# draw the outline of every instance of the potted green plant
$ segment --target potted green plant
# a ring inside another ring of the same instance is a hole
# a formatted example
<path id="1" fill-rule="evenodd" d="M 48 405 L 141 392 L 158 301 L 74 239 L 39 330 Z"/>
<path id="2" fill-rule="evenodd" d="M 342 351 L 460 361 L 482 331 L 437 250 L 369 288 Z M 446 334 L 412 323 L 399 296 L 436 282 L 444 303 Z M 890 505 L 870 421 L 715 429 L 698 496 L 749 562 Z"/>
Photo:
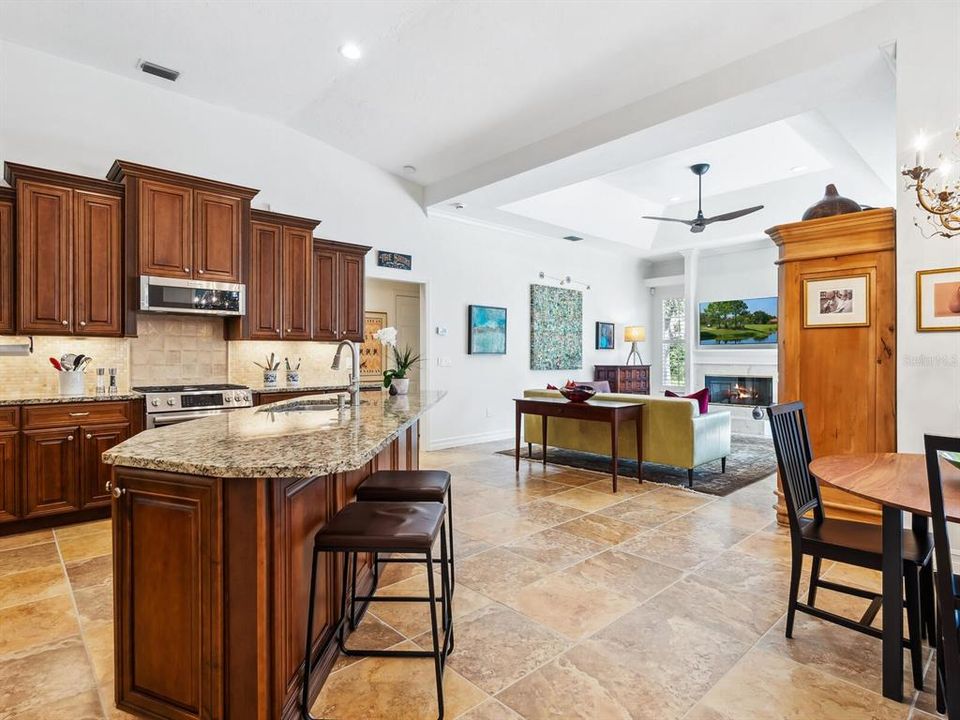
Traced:
<path id="1" fill-rule="evenodd" d="M 391 349 L 395 368 L 384 370 L 383 375 L 383 386 L 390 389 L 391 395 L 404 395 L 408 393 L 409 381 L 407 374 L 420 359 L 409 346 L 401 350 L 396 346 L 397 330 L 393 327 L 386 327 L 375 333 L 375 338 Z"/>

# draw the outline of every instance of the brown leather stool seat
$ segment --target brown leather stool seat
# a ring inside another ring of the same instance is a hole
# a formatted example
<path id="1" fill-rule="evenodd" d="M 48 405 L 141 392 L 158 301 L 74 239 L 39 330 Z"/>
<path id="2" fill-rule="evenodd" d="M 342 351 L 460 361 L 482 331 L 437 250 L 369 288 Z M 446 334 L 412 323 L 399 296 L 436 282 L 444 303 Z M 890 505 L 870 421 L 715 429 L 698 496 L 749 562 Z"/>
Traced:
<path id="1" fill-rule="evenodd" d="M 453 527 L 451 474 L 444 470 L 393 470 L 375 472 L 369 476 L 357 487 L 356 494 L 357 500 L 364 503 L 369 502 L 398 501 L 447 503 L 447 529 L 449 536 L 449 555 L 451 594 L 455 591 L 456 584 L 454 538 Z M 386 558 L 374 555 L 374 582 L 378 583 L 381 563 L 393 562 L 400 563 L 419 562 L 418 560 L 394 556 Z"/>
<path id="2" fill-rule="evenodd" d="M 445 510 L 444 505 L 434 502 L 411 503 L 407 502 L 358 502 L 347 505 L 323 528 L 316 533 L 315 546 L 320 552 L 337 550 L 423 553 L 430 550 L 443 525 Z"/>
<path id="3" fill-rule="evenodd" d="M 300 692 L 300 717 L 304 720 L 315 720 L 309 711 L 310 677 L 316 658 L 325 656 L 326 648 L 317 655 L 314 651 L 314 627 L 319 555 L 324 552 L 343 557 L 339 618 L 331 636 L 343 655 L 355 657 L 396 657 L 433 658 L 440 720 L 444 717 L 443 674 L 447 657 L 454 649 L 451 583 L 452 566 L 449 560 L 446 527 L 447 507 L 441 502 L 428 500 L 419 502 L 381 501 L 354 502 L 344 507 L 315 533 L 308 602 L 302 686 Z M 346 644 L 346 625 L 355 628 L 358 620 L 355 608 L 358 600 L 366 606 L 373 600 L 380 602 L 414 602 L 427 604 L 431 624 L 432 650 L 351 649 Z M 423 563 L 428 587 L 426 596 L 375 596 L 376 578 L 370 595 L 358 595 L 358 553 L 405 553 L 405 561 Z M 441 593 L 436 595 L 434 566 L 439 561 Z M 439 537 L 440 559 L 435 561 L 432 548 Z M 438 630 L 437 610 L 439 604 L 443 632 L 442 641 Z"/>
<path id="4" fill-rule="evenodd" d="M 417 470 L 415 471 L 379 471 L 372 474 L 359 485 L 356 491 L 357 499 L 361 501 L 422 501 L 443 502 L 451 483 L 451 474 L 443 470 Z"/>

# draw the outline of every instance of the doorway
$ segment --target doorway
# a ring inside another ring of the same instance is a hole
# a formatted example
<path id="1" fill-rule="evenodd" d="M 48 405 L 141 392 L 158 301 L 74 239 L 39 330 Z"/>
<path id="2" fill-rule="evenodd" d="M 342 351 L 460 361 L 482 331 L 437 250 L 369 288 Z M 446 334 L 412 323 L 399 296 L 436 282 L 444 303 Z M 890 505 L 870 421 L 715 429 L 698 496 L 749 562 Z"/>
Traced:
<path id="1" fill-rule="evenodd" d="M 397 331 L 397 348 L 402 352 L 409 347 L 413 355 L 422 356 L 424 344 L 422 339 L 424 294 L 420 283 L 371 278 L 365 280 L 365 311 L 368 322 L 382 323 L 386 327 L 394 327 Z M 422 362 L 415 364 L 407 376 L 410 381 L 410 393 L 419 392 L 421 388 L 422 370 Z M 391 349 L 384 347 L 383 370 L 395 367 Z"/>

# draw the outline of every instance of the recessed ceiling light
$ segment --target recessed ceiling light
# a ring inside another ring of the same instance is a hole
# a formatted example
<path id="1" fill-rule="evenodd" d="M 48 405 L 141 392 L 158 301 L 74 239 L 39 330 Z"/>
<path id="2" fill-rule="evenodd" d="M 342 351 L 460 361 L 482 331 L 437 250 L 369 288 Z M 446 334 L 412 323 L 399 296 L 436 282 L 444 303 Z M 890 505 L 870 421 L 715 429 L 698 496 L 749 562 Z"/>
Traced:
<path id="1" fill-rule="evenodd" d="M 677 202 L 681 200 L 681 196 L 674 196 L 670 198 L 668 202 L 673 203 Z"/>
<path id="2" fill-rule="evenodd" d="M 805 165 L 799 165 L 791 168 L 792 173 L 793 172 L 802 172 L 808 169 L 809 168 Z"/>
<path id="3" fill-rule="evenodd" d="M 456 210 L 461 210 L 465 207 L 463 203 L 457 202 L 449 204 Z"/>
<path id="4" fill-rule="evenodd" d="M 359 60 L 363 54 L 362 49 L 355 43 L 348 42 L 339 47 L 339 53 L 344 57 L 351 60 Z"/>
<path id="5" fill-rule="evenodd" d="M 416 173 L 417 169 L 414 165 L 408 164 L 404 165 L 402 169 L 403 169 L 404 173 L 408 174 L 412 174 Z"/>

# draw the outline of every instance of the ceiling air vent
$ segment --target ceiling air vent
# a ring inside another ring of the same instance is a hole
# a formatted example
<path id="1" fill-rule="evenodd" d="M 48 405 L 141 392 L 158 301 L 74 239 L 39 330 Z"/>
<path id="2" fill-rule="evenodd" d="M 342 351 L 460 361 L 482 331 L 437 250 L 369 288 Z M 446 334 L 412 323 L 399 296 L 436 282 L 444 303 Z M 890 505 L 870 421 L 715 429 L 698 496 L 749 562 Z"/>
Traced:
<path id="1" fill-rule="evenodd" d="M 145 73 L 153 75 L 173 82 L 177 80 L 181 72 L 175 70 L 169 69 L 148 61 L 142 61 L 139 68 Z"/>
<path id="2" fill-rule="evenodd" d="M 579 236 L 571 235 L 567 235 L 569 236 L 564 236 L 563 239 L 572 242 L 578 242 L 583 240 L 583 238 Z"/>

